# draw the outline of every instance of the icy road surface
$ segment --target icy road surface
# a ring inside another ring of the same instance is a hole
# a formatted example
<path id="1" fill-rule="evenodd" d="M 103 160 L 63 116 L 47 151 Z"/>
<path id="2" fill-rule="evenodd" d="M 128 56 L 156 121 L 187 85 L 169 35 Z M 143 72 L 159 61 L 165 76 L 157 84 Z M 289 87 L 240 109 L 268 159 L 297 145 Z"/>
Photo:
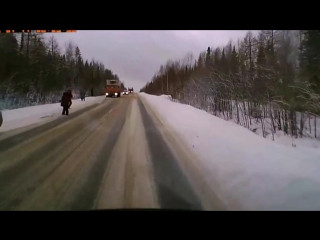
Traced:
<path id="1" fill-rule="evenodd" d="M 196 169 L 190 169 L 192 162 L 191 155 L 183 150 L 159 120 L 146 102 L 139 99 L 137 95 L 130 95 L 119 98 L 105 99 L 85 110 L 74 111 L 75 106 L 72 106 L 70 115 L 58 117 L 54 120 L 32 128 L 27 127 L 14 134 L 5 134 L 0 142 L 0 210 L 77 210 L 100 209 L 129 208 L 159 208 L 224 210 L 224 206 L 218 199 Z"/>

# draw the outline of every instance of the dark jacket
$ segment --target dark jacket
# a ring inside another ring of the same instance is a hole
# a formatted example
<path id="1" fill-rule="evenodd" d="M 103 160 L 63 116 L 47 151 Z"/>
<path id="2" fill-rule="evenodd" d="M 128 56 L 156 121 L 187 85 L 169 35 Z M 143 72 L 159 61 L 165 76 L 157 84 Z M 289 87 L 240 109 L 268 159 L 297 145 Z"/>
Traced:
<path id="1" fill-rule="evenodd" d="M 64 107 L 68 107 L 70 105 L 72 97 L 72 94 L 69 92 L 64 92 L 61 99 L 61 106 Z"/>
<path id="2" fill-rule="evenodd" d="M 85 98 L 85 91 L 81 91 L 80 93 L 80 97 L 83 98 Z"/>

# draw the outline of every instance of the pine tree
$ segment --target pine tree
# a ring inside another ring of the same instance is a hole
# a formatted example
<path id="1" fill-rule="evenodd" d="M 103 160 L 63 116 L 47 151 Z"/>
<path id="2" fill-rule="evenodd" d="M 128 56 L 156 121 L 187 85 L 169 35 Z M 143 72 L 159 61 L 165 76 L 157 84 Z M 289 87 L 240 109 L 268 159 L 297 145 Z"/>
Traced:
<path id="1" fill-rule="evenodd" d="M 315 92 L 320 93 L 320 67 L 319 69 L 320 63 L 320 30 L 303 30 L 302 52 L 301 65 L 303 69 L 303 73 L 307 78 L 310 83 L 313 84 L 313 88 Z"/>

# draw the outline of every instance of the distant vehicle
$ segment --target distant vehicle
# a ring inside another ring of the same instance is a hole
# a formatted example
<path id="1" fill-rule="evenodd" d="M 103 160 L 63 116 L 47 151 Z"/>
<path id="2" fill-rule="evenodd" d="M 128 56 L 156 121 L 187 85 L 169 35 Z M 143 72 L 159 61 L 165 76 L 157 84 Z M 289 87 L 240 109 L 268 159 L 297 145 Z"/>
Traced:
<path id="1" fill-rule="evenodd" d="M 133 88 L 128 88 L 129 93 L 133 93 L 134 92 Z"/>
<path id="2" fill-rule="evenodd" d="M 129 92 L 125 87 L 124 90 L 122 94 L 124 95 L 128 95 L 129 93 Z"/>
<path id="3" fill-rule="evenodd" d="M 123 92 L 122 85 L 120 80 L 114 79 L 116 80 L 106 80 L 106 88 L 105 93 L 106 97 L 111 97 L 116 96 L 114 97 L 119 97 L 121 96 L 121 92 Z"/>

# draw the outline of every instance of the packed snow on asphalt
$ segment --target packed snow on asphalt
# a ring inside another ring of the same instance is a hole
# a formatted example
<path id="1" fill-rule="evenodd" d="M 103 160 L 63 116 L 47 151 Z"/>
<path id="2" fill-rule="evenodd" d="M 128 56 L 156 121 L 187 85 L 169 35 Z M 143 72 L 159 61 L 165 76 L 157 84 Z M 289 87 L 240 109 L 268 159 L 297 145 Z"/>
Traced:
<path id="1" fill-rule="evenodd" d="M 64 117 L 66 116 L 61 116 L 62 110 L 60 103 L 56 103 L 52 104 L 47 104 L 16 109 L 8 110 L 2 110 L 3 120 L 3 124 L 0 128 L 0 132 L 4 132 L 15 129 L 24 127 L 32 124 L 43 123 L 48 121 L 53 120 L 59 117 Z M 96 97 L 87 97 L 84 102 L 79 99 L 72 100 L 72 104 L 70 114 L 84 108 L 94 104 L 99 103 L 105 99 L 105 96 L 100 96 Z"/>
<path id="2" fill-rule="evenodd" d="M 293 147 L 280 141 L 273 141 L 264 138 L 243 127 L 232 122 L 221 119 L 201 110 L 172 101 L 165 96 L 156 96 L 140 93 L 139 96 L 148 102 L 162 122 L 172 129 L 174 133 L 198 158 L 204 177 L 218 196 L 230 210 L 320 210 L 320 142 L 316 140 L 308 141 L 312 143 L 308 149 L 304 143 L 302 147 Z M 61 117 L 61 105 L 57 103 L 3 111 L 4 124 L 0 128 L 0 133 L 36 123 L 49 121 Z M 85 103 L 74 99 L 71 108 L 71 113 L 87 106 L 103 101 L 106 97 L 87 97 Z"/>
<path id="3" fill-rule="evenodd" d="M 273 141 L 264 138 L 243 127 L 232 122 L 226 121 L 206 112 L 190 106 L 171 101 L 167 96 L 156 96 L 140 93 L 158 113 L 163 122 L 174 129 L 175 133 L 200 159 L 204 175 L 220 199 L 232 210 L 239 210 L 239 203 L 242 210 L 320 210 L 320 142 L 316 140 L 305 142 L 311 142 L 309 149 L 303 143 L 301 148 L 298 143 L 296 148 L 284 143 L 289 141 Z"/>

